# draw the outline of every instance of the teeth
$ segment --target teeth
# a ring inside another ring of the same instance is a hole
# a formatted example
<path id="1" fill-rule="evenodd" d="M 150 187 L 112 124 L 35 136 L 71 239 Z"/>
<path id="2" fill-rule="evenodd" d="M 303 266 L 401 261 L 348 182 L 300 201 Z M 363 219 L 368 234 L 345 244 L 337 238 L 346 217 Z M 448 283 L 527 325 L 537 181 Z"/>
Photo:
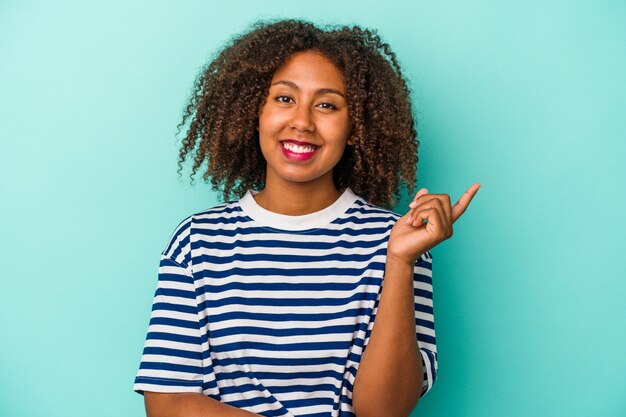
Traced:
<path id="1" fill-rule="evenodd" d="M 302 146 L 293 144 L 288 142 L 283 142 L 283 146 L 287 149 L 293 152 L 298 153 L 309 153 L 314 151 L 315 149 L 316 148 L 308 146 L 306 147 Z"/>

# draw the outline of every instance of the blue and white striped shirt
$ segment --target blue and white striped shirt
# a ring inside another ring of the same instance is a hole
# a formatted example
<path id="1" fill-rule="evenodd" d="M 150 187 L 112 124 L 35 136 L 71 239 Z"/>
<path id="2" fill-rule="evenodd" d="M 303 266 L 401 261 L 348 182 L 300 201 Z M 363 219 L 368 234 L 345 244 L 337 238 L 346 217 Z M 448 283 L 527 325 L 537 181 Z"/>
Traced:
<path id="1" fill-rule="evenodd" d="M 239 200 L 227 202 L 188 217 L 177 227 L 161 255 L 157 288 L 144 350 L 134 387 L 135 391 L 202 393 L 221 402 L 265 416 L 297 416 L 320 417 L 353 416 L 352 389 L 359 363 L 372 331 L 383 282 L 388 238 L 392 227 L 401 216 L 368 203 L 348 188 L 336 202 L 321 211 L 301 216 L 289 216 L 268 211 L 257 204 L 252 190 Z M 423 396 L 432 386 L 438 374 L 432 298 L 432 256 L 427 252 L 417 260 L 414 269 L 414 290 L 416 335 L 424 367 Z"/>

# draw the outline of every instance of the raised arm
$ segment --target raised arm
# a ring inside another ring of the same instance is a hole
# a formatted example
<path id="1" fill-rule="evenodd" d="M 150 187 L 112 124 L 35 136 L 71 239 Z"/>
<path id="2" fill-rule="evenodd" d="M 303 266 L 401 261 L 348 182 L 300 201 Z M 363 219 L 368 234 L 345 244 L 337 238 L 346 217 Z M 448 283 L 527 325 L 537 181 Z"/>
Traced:
<path id="1" fill-rule="evenodd" d="M 417 258 L 441 242 L 452 236 L 452 225 L 465 211 L 480 186 L 477 182 L 469 188 L 454 206 L 450 206 L 450 197 L 446 194 L 429 194 L 425 188 L 419 191 L 410 206 L 412 210 L 396 222 L 392 230 L 388 244 L 385 277 L 379 306 L 371 336 L 358 368 L 353 391 L 353 407 L 358 417 L 380 416 L 397 417 L 406 417 L 416 405 L 422 392 L 424 375 L 422 356 L 415 336 L 414 295 L 413 279 L 414 267 Z"/>

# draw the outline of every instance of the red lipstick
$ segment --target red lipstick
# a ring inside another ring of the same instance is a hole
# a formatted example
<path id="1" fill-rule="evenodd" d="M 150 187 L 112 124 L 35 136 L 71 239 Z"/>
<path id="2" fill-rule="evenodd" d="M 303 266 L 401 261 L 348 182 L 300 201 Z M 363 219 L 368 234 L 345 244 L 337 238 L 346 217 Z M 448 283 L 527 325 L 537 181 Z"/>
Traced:
<path id="1" fill-rule="evenodd" d="M 301 142 L 289 139 L 285 141 L 281 141 L 281 149 L 284 155 L 288 160 L 293 161 L 304 161 L 308 160 L 314 156 L 318 152 L 318 147 L 312 144 L 305 142 Z M 288 149 L 288 147 L 292 149 Z"/>

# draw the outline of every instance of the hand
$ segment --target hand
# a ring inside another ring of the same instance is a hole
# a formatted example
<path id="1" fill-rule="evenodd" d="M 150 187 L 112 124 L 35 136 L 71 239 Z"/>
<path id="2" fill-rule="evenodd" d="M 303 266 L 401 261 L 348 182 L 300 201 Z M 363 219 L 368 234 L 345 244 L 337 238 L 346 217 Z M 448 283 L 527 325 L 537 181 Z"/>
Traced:
<path id="1" fill-rule="evenodd" d="M 387 252 L 387 257 L 413 265 L 419 256 L 434 247 L 441 242 L 451 237 L 453 233 L 452 225 L 465 211 L 474 196 L 480 187 L 480 183 L 475 183 L 467 189 L 454 206 L 450 206 L 450 198 L 448 194 L 428 194 L 428 190 L 424 188 L 419 190 L 410 206 L 411 210 L 396 222 L 392 229 L 388 243 Z"/>

